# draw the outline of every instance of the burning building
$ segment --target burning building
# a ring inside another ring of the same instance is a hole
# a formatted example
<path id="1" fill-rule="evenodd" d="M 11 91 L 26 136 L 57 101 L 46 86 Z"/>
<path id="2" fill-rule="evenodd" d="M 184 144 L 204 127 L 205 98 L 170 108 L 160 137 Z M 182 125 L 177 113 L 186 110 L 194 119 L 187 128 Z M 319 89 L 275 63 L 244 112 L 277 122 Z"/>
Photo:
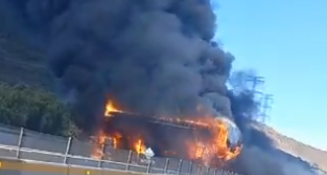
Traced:
<path id="1" fill-rule="evenodd" d="M 113 103 L 110 100 L 107 105 L 102 124 L 97 136 L 98 143 L 95 146 L 94 157 L 98 158 L 102 157 L 105 153 L 101 152 L 104 143 L 110 142 L 112 147 L 116 149 L 125 149 L 132 150 L 140 154 L 144 154 L 148 147 L 154 151 L 155 156 L 162 157 L 166 157 L 179 158 L 194 161 L 203 164 L 213 166 L 220 166 L 236 157 L 241 152 L 241 143 L 240 132 L 235 124 L 226 118 L 217 118 L 207 117 L 190 120 L 173 117 L 152 117 L 126 112 L 115 108 Z"/>

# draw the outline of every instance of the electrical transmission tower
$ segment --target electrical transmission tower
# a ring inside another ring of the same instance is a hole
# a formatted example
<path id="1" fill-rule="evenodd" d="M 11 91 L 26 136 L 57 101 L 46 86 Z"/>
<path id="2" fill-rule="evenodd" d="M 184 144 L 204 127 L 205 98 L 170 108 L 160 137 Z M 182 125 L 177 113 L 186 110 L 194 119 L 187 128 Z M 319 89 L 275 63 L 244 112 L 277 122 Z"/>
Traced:
<path id="1" fill-rule="evenodd" d="M 273 95 L 269 94 L 264 94 L 264 95 L 260 103 L 261 103 L 261 105 L 260 116 L 265 119 L 266 118 L 270 116 L 266 113 L 270 112 L 272 103 L 273 103 Z"/>
<path id="2" fill-rule="evenodd" d="M 259 76 L 252 76 L 250 77 L 249 77 L 248 81 L 252 83 L 251 88 L 250 88 L 252 92 L 258 93 L 261 94 L 261 92 L 257 91 L 257 89 L 259 85 L 263 85 L 264 83 L 264 78 Z"/>
<path id="3" fill-rule="evenodd" d="M 247 82 L 250 82 L 250 86 L 249 87 L 250 91 L 254 94 L 254 98 L 258 101 L 260 105 L 259 108 L 259 117 L 260 115 L 262 119 L 269 117 L 267 113 L 271 110 L 271 105 L 273 101 L 273 95 L 269 94 L 266 94 L 261 91 L 261 88 L 258 88 L 258 87 L 263 85 L 264 83 L 264 78 L 260 76 L 249 76 L 247 80 Z"/>

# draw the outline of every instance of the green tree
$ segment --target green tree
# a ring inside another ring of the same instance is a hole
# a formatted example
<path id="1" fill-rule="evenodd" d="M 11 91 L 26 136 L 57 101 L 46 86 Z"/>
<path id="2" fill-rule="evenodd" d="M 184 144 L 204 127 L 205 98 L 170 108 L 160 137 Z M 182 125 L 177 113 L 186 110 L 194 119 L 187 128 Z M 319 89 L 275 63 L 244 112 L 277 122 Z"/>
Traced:
<path id="1" fill-rule="evenodd" d="M 29 129 L 40 132 L 57 135 L 66 136 L 70 136 L 75 134 L 78 130 L 74 123 L 72 122 L 71 117 L 70 111 L 58 100 L 54 94 L 39 89 L 23 86 L 11 86 L 4 84 L 0 84 L 0 122 L 6 124 Z"/>

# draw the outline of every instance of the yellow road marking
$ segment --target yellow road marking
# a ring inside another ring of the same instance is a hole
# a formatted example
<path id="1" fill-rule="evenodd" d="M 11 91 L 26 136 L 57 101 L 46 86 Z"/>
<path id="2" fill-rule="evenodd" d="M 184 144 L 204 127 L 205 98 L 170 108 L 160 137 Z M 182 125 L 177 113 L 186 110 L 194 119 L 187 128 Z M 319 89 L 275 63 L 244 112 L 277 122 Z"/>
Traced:
<path id="1" fill-rule="evenodd" d="M 75 174 L 96 175 L 131 175 L 131 173 L 130 172 L 126 172 L 111 170 L 105 170 L 97 169 L 91 170 L 87 169 L 84 167 L 76 167 L 68 165 L 55 165 L 39 163 L 32 163 L 26 162 L 19 160 L 8 160 L 0 159 L 0 175 L 2 170 L 9 170 L 20 171 L 38 173 L 44 173 L 65 174 Z M 143 173 L 132 173 L 135 175 L 143 175 Z"/>

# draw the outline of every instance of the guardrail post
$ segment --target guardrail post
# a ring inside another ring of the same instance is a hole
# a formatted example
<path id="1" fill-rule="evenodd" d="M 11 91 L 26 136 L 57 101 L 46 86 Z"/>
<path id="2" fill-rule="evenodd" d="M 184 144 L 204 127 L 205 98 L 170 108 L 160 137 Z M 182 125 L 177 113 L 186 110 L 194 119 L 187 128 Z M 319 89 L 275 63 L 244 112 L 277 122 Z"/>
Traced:
<path id="1" fill-rule="evenodd" d="M 183 163 L 183 159 L 180 159 L 178 167 L 178 175 L 182 174 L 181 173 Z"/>
<path id="2" fill-rule="evenodd" d="M 129 167 L 131 162 L 132 154 L 133 154 L 132 150 L 129 150 L 128 159 L 127 157 L 127 162 L 125 170 L 128 171 L 129 169 Z"/>
<path id="3" fill-rule="evenodd" d="M 188 174 L 190 175 L 192 172 L 193 166 L 193 162 L 190 162 L 188 169 Z"/>
<path id="4" fill-rule="evenodd" d="M 24 128 L 22 127 L 20 131 L 19 139 L 18 142 L 17 147 L 16 158 L 19 158 L 20 154 L 20 151 L 21 147 L 24 134 Z"/>
<path id="5" fill-rule="evenodd" d="M 205 175 L 209 175 L 210 167 L 208 166 L 206 166 L 206 170 Z"/>
<path id="6" fill-rule="evenodd" d="M 102 163 L 106 153 L 107 143 L 107 138 L 106 141 L 103 143 L 101 152 L 101 156 L 99 160 L 98 161 L 98 168 L 102 168 Z"/>
<path id="7" fill-rule="evenodd" d="M 198 170 L 197 174 L 201 174 L 202 172 L 202 165 L 200 165 L 198 166 Z"/>
<path id="8" fill-rule="evenodd" d="M 166 160 L 164 168 L 164 174 L 167 174 L 169 164 L 169 160 L 171 159 L 167 158 L 166 159 Z"/>
<path id="9" fill-rule="evenodd" d="M 69 137 L 67 143 L 65 154 L 63 163 L 65 163 L 66 165 L 67 161 L 67 157 L 69 153 L 71 145 L 72 139 L 72 137 Z"/>
<path id="10" fill-rule="evenodd" d="M 98 158 L 98 163 L 97 167 L 99 168 L 103 168 L 102 167 L 103 156 L 101 156 L 99 160 Z"/>
<path id="11" fill-rule="evenodd" d="M 149 160 L 147 167 L 146 173 L 149 174 L 150 172 L 152 161 L 152 159 L 151 158 L 147 159 Z"/>

